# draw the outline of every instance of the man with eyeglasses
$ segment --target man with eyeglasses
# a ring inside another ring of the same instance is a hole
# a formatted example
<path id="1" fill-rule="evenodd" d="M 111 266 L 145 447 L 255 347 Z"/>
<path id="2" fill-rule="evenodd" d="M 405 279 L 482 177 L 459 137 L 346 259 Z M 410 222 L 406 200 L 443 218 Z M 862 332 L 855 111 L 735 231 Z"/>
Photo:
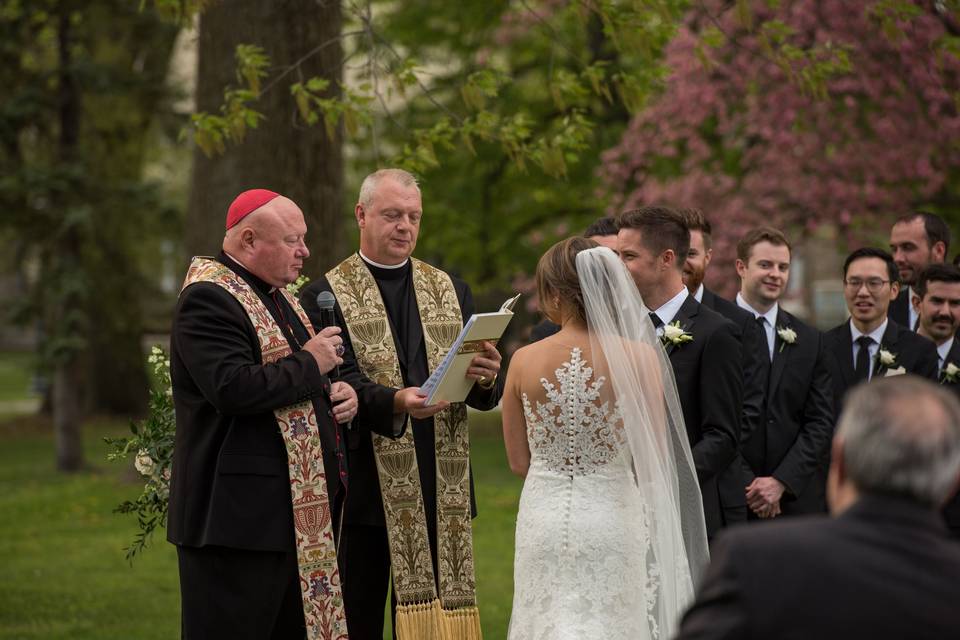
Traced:
<path id="1" fill-rule="evenodd" d="M 898 268 L 891 255 L 881 249 L 861 248 L 850 254 L 844 262 L 844 295 L 851 319 L 824 334 L 826 347 L 833 357 L 833 372 L 835 416 L 839 416 L 841 403 L 848 390 L 858 384 L 875 378 L 911 373 L 936 381 L 938 373 L 938 355 L 934 343 L 890 319 L 888 313 L 891 302 L 899 296 Z"/>
<path id="2" fill-rule="evenodd" d="M 913 331 L 918 331 L 918 310 L 913 301 L 916 293 L 915 289 L 920 272 L 929 265 L 944 263 L 949 250 L 950 238 L 950 230 L 944 221 L 937 215 L 921 211 L 916 211 L 900 217 L 893 225 L 890 235 L 890 249 L 895 263 L 898 269 L 898 278 L 901 285 L 900 293 L 890 306 L 889 317 L 899 324 Z"/>

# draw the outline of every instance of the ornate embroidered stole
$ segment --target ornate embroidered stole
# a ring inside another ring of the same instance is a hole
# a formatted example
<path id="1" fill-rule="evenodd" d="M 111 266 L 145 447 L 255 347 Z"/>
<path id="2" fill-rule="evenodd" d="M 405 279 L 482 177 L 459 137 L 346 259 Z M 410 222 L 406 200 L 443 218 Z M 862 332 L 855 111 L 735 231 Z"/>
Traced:
<path id="1" fill-rule="evenodd" d="M 347 640 L 348 635 L 331 519 L 331 514 L 316 415 L 310 400 L 274 411 L 287 451 L 298 566 L 308 640 Z M 237 299 L 246 311 L 259 339 L 263 364 L 270 363 L 290 355 L 292 351 L 280 328 L 255 292 L 229 268 L 213 259 L 196 257 L 191 264 L 181 292 L 195 282 L 209 282 L 219 285 Z M 312 337 L 312 324 L 298 303 L 285 289 L 280 289 Z"/>
<path id="2" fill-rule="evenodd" d="M 373 433 L 373 441 L 387 528 L 397 606 L 397 633 L 399 640 L 480 639 L 479 613 L 476 607 L 469 492 L 469 443 L 465 405 L 457 402 L 434 416 L 435 428 L 439 600 L 436 589 L 412 428 L 396 441 Z M 403 389 L 404 384 L 387 313 L 374 276 L 356 253 L 326 274 L 344 316 L 359 366 L 367 377 L 382 385 Z M 435 369 L 452 346 L 463 326 L 458 299 L 449 275 L 412 257 L 414 288 L 420 316 L 429 367 Z"/>

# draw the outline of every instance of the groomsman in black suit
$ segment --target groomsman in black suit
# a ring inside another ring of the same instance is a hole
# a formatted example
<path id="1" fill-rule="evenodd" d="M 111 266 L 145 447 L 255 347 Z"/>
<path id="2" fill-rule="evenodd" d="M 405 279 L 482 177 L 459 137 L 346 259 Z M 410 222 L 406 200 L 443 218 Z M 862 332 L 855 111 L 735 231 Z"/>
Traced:
<path id="1" fill-rule="evenodd" d="M 682 272 L 690 242 L 690 235 L 680 214 L 666 207 L 652 206 L 623 213 L 618 219 L 618 253 L 634 279 L 644 303 L 651 311 L 651 319 L 665 346 L 674 370 L 681 405 L 702 495 L 708 536 L 712 536 L 725 524 L 718 487 L 718 477 L 735 459 L 738 448 L 743 391 L 742 358 L 739 328 L 719 314 L 700 305 L 683 285 Z"/>
<path id="2" fill-rule="evenodd" d="M 618 231 L 614 217 L 606 216 L 595 221 L 585 230 L 584 237 L 592 240 L 615 251 Z M 560 327 L 556 324 L 545 318 L 531 329 L 530 336 L 530 343 L 536 342 L 556 333 Z"/>
<path id="3" fill-rule="evenodd" d="M 919 310 L 920 318 L 918 333 L 932 340 L 937 346 L 939 361 L 939 382 L 960 397 L 960 342 L 955 336 L 960 324 L 960 269 L 955 266 L 934 264 L 920 272 L 914 292 L 914 306 Z M 954 536 L 960 537 L 960 495 L 955 495 L 943 510 L 944 517 Z"/>
<path id="4" fill-rule="evenodd" d="M 921 211 L 917 211 L 900 217 L 893 225 L 890 236 L 890 245 L 891 253 L 898 269 L 898 275 L 901 288 L 897 298 L 890 304 L 889 317 L 900 325 L 913 331 L 917 330 L 917 312 L 912 302 L 918 275 L 929 264 L 944 263 L 949 250 L 950 238 L 949 228 L 939 216 Z"/>
<path id="5" fill-rule="evenodd" d="M 835 414 L 839 417 L 840 405 L 848 390 L 856 384 L 868 381 L 875 377 L 911 373 L 936 381 L 938 376 L 938 355 L 934 343 L 888 318 L 888 310 L 891 303 L 899 294 L 898 269 L 891 255 L 881 249 L 861 248 L 850 254 L 844 264 L 844 294 L 851 319 L 825 333 L 827 351 L 833 356 L 831 360 L 834 391 Z"/>
<path id="6" fill-rule="evenodd" d="M 762 427 L 765 396 L 771 361 L 766 356 L 766 341 L 764 333 L 755 321 L 753 315 L 706 288 L 703 282 L 706 269 L 712 258 L 712 227 L 700 209 L 689 208 L 679 210 L 690 233 L 690 247 L 683 269 L 683 281 L 689 292 L 702 305 L 720 314 L 738 326 L 742 337 L 742 367 L 744 382 L 744 391 L 741 417 L 740 450 L 754 433 Z M 725 522 L 727 525 L 748 520 L 748 508 L 744 488 L 754 479 L 740 453 L 737 458 L 721 475 L 718 481 Z"/>
<path id="7" fill-rule="evenodd" d="M 746 495 L 753 518 L 825 512 L 826 472 L 824 462 L 833 432 L 832 382 L 821 333 L 780 307 L 779 300 L 786 290 L 791 260 L 791 246 L 780 230 L 764 227 L 751 230 L 738 242 L 736 267 L 741 280 L 741 290 L 736 303 L 762 326 L 764 334 L 763 354 L 772 364 L 767 386 L 764 424 L 744 443 L 743 456 L 749 465 L 751 475 L 746 486 Z"/>

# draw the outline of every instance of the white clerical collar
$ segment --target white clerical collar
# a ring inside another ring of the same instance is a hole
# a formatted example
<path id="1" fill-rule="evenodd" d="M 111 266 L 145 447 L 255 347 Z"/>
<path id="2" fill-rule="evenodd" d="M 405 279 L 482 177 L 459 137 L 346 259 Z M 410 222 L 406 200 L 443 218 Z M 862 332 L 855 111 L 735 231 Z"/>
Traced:
<path id="1" fill-rule="evenodd" d="M 672 322 L 682 306 L 684 302 L 689 295 L 687 288 L 683 287 L 675 296 L 655 310 L 656 314 L 661 320 L 665 324 Z"/>
<path id="2" fill-rule="evenodd" d="M 777 318 L 779 309 L 778 302 L 775 302 L 771 308 L 764 313 L 757 310 L 744 299 L 741 293 L 738 292 L 736 298 L 736 302 L 739 307 L 753 314 L 755 318 L 763 317 L 771 327 L 776 327 Z"/>
<path id="3" fill-rule="evenodd" d="M 951 349 L 955 339 L 955 336 L 951 336 L 948 340 L 944 341 L 942 344 L 937 346 L 937 349 L 940 360 L 941 368 L 946 363 L 947 357 Z"/>
<path id="4" fill-rule="evenodd" d="M 239 260 L 232 255 L 225 251 L 223 253 L 232 260 L 248 272 L 254 275 L 252 271 L 245 265 Z M 268 292 L 272 294 L 277 288 L 272 286 Z"/>
<path id="5" fill-rule="evenodd" d="M 376 262 L 364 255 L 362 251 L 358 251 L 359 255 L 364 261 L 373 266 L 384 269 L 397 269 L 401 268 L 405 266 L 409 260 L 409 257 L 400 263 L 395 265 L 391 265 L 383 264 Z"/>
<path id="6" fill-rule="evenodd" d="M 693 295 L 698 303 L 702 303 L 702 299 L 704 294 L 705 287 L 703 283 L 701 283 L 696 291 Z"/>
<path id="7" fill-rule="evenodd" d="M 869 336 L 877 345 L 882 344 L 882 338 L 886 330 L 889 321 L 886 317 L 881 325 L 868 334 L 864 334 L 858 330 L 854 323 L 852 317 L 849 322 L 853 342 L 855 343 L 858 338 L 865 335 Z"/>

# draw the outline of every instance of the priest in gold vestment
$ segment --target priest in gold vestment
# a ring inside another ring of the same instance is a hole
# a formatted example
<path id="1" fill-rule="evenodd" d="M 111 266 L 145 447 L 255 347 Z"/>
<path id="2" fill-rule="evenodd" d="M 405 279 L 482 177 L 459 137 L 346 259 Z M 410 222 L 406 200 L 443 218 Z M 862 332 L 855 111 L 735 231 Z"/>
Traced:
<path id="1" fill-rule="evenodd" d="M 351 640 L 382 638 L 384 605 L 390 583 L 395 617 L 394 629 L 398 638 L 480 638 L 480 624 L 475 595 L 471 519 L 476 513 L 470 469 L 466 406 L 484 410 L 496 407 L 501 395 L 499 351 L 490 342 L 475 356 L 466 375 L 477 381 L 464 403 L 426 405 L 417 390 L 440 363 L 475 308 L 467 283 L 412 257 L 422 216 L 422 196 L 413 175 L 399 169 L 384 169 L 364 179 L 355 213 L 360 232 L 360 250 L 302 291 L 302 304 L 316 326 L 322 326 L 316 295 L 326 290 L 336 295 L 335 318 L 343 330 L 345 353 L 341 376 L 355 388 L 367 419 L 394 425 L 396 438 L 383 437 L 384 425 L 357 423 L 348 433 L 348 454 L 351 471 L 339 555 L 345 566 L 344 599 Z"/>

